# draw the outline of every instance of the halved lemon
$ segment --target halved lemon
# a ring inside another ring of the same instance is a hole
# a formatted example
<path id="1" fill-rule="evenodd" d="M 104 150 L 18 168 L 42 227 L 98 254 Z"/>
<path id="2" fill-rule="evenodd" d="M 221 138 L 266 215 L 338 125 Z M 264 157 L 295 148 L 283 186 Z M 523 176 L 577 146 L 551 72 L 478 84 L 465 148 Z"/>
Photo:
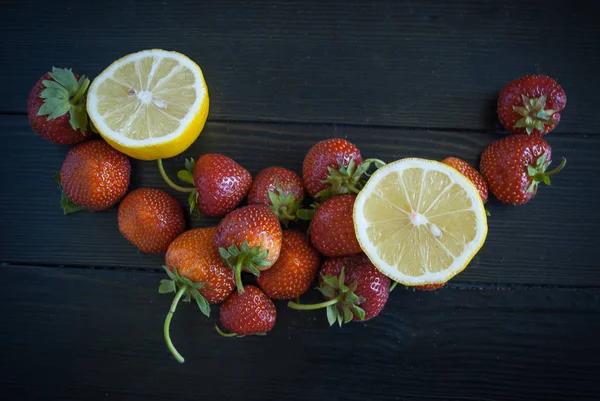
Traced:
<path id="1" fill-rule="evenodd" d="M 90 118 L 102 137 L 116 149 L 136 159 L 149 160 L 172 157 L 183 152 L 196 140 L 203 128 L 207 118 L 209 107 L 208 90 L 200 67 L 185 55 L 177 52 L 153 49 L 130 54 L 116 61 L 103 71 L 90 85 L 87 98 L 87 110 Z"/>
<path id="2" fill-rule="evenodd" d="M 377 170 L 357 196 L 353 212 L 355 231 L 362 249 L 374 264 L 383 274 L 400 283 L 410 286 L 444 283 L 464 269 L 484 243 L 487 233 L 487 218 L 483 203 L 475 186 L 455 169 L 439 162 L 424 159 L 406 158 L 389 164 Z"/>

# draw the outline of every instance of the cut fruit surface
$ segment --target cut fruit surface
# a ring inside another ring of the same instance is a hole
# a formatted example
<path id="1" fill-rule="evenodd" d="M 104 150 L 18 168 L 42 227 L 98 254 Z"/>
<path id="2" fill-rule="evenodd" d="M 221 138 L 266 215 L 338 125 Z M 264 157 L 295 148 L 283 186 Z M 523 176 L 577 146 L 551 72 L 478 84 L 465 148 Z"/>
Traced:
<path id="1" fill-rule="evenodd" d="M 154 49 L 130 54 L 114 62 L 93 81 L 88 91 L 87 104 L 88 113 L 94 125 L 105 140 L 118 150 L 134 158 L 148 160 L 172 157 L 184 151 L 194 142 L 204 127 L 208 113 L 209 105 L 208 91 L 200 67 L 186 56 L 176 52 Z"/>
<path id="2" fill-rule="evenodd" d="M 483 244 L 487 234 L 487 219 L 484 207 L 477 189 L 467 178 L 451 167 L 436 161 L 413 158 L 407 158 L 389 164 L 377 170 L 357 196 L 354 206 L 353 215 L 355 231 L 362 249 L 380 271 L 391 279 L 410 286 L 444 283 L 464 269 Z"/>

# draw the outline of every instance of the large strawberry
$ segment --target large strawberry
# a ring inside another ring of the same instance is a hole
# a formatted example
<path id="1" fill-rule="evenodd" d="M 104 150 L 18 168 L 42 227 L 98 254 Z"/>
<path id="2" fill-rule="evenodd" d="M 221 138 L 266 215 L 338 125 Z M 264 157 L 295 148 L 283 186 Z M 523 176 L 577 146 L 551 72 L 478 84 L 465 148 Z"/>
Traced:
<path id="1" fill-rule="evenodd" d="M 126 196 L 119 205 L 118 214 L 118 224 L 120 232 L 134 245 L 143 252 L 154 253 L 165 253 L 171 242 L 185 230 L 185 219 L 181 205 L 175 198 L 163 191 L 149 188 L 141 188 L 133 191 Z"/>
<path id="2" fill-rule="evenodd" d="M 297 219 L 296 214 L 300 207 L 305 194 L 303 183 L 300 177 L 293 171 L 280 167 L 269 167 L 259 172 L 253 182 L 248 197 L 248 204 L 264 204 L 270 206 L 282 223 L 286 224 L 289 222 Z"/>
<path id="3" fill-rule="evenodd" d="M 319 289 L 327 301 L 316 304 L 301 304 L 289 301 L 288 306 L 294 309 L 307 310 L 326 308 L 328 321 L 331 326 L 337 321 L 340 326 L 353 320 L 360 321 L 371 319 L 379 314 L 387 302 L 390 289 L 390 279 L 381 273 L 369 260 L 364 254 L 330 258 L 325 261 L 320 272 L 320 279 L 321 285 Z"/>
<path id="4" fill-rule="evenodd" d="M 567 162 L 564 158 L 558 167 L 551 171 L 546 171 L 551 163 L 551 147 L 546 141 L 537 136 L 522 136 L 509 136 L 491 143 L 484 151 L 481 158 L 480 167 L 481 172 L 489 185 L 491 193 L 503 203 L 524 204 L 533 198 L 537 192 L 538 184 L 542 182 L 550 186 L 550 176 L 561 170 Z"/>
<path id="5" fill-rule="evenodd" d="M 223 259 L 235 272 L 236 285 L 239 292 L 243 293 L 244 289 L 241 279 L 242 270 L 250 272 L 256 276 L 260 275 L 260 271 L 268 269 L 276 262 L 279 257 L 282 243 L 282 232 L 280 223 L 277 217 L 267 205 L 249 205 L 230 212 L 219 223 L 215 237 L 215 243 Z"/>
<path id="6" fill-rule="evenodd" d="M 377 168 L 385 163 L 377 159 L 367 159 L 364 163 L 360 152 L 356 146 L 348 141 L 338 138 L 321 141 L 312 146 L 304 159 L 302 173 L 305 187 L 310 196 L 320 201 L 326 200 L 334 196 L 352 193 L 357 194 L 363 186 L 362 177 L 373 163 Z"/>
<path id="7" fill-rule="evenodd" d="M 353 208 L 356 197 L 355 195 L 345 195 L 332 198 L 324 202 L 316 211 L 310 226 L 310 234 L 311 242 L 319 252 L 326 256 L 341 256 L 359 253 L 362 251 L 355 234 L 353 219 Z"/>
<path id="8" fill-rule="evenodd" d="M 505 129 L 514 134 L 528 135 L 532 134 L 541 136 L 545 135 L 554 129 L 560 120 L 560 112 L 564 109 L 567 100 L 565 92 L 557 82 L 548 76 L 540 75 L 531 75 L 514 80 L 505 86 L 499 94 L 497 111 L 500 121 Z"/>
<path id="9" fill-rule="evenodd" d="M 478 171 L 463 160 L 455 157 L 449 157 L 441 161 L 446 164 L 452 167 L 458 171 L 470 180 L 474 185 L 477 189 L 479 193 L 483 203 L 487 202 L 488 196 L 488 186 L 485 180 L 479 171 Z"/>
<path id="10" fill-rule="evenodd" d="M 100 140 L 93 140 L 79 145 L 69 151 L 64 161 L 58 178 L 64 192 L 61 204 L 65 213 L 70 213 L 85 209 L 96 211 L 106 209 L 117 203 L 125 194 L 129 185 L 130 175 L 130 162 L 126 156 L 113 148 L 105 142 Z"/>
<path id="11" fill-rule="evenodd" d="M 308 290 L 315 277 L 320 265 L 320 258 L 318 253 L 308 242 L 305 234 L 294 230 L 284 230 L 283 235 L 281 249 L 279 257 L 273 266 L 267 270 L 262 272 L 257 278 L 258 285 L 270 298 L 277 299 L 288 299 L 297 298 Z"/>
<path id="12" fill-rule="evenodd" d="M 209 305 L 222 302 L 229 297 L 235 287 L 235 283 L 232 270 L 224 264 L 214 243 L 216 227 L 191 230 L 183 233 L 174 240 L 169 247 L 166 254 L 165 267 L 169 279 L 162 280 L 159 289 L 159 293 L 168 293 L 175 292 L 175 297 L 165 321 L 164 328 L 165 340 L 174 357 L 180 362 L 184 362 L 184 359 L 175 348 L 170 338 L 169 329 L 172 317 L 180 300 L 190 302 L 193 297 L 201 312 L 207 316 L 211 313 Z"/>
<path id="13" fill-rule="evenodd" d="M 235 292 L 221 305 L 219 318 L 222 325 L 225 330 L 230 332 L 226 334 L 216 326 L 217 331 L 222 335 L 227 337 L 251 335 L 264 335 L 274 327 L 276 319 L 276 309 L 274 304 L 270 298 L 255 286 L 249 285 L 243 294 Z"/>
<path id="14" fill-rule="evenodd" d="M 53 68 L 52 71 L 45 74 L 36 82 L 29 95 L 27 103 L 27 112 L 30 124 L 35 132 L 46 139 L 54 143 L 66 145 L 79 143 L 90 137 L 91 133 L 86 110 L 86 94 L 90 81 L 84 76 L 80 77 L 69 69 Z"/>
<path id="15" fill-rule="evenodd" d="M 190 193 L 189 199 L 190 211 L 197 211 L 207 216 L 214 217 L 222 217 L 237 207 L 248 193 L 252 184 L 252 178 L 249 172 L 232 159 L 221 154 L 204 154 L 197 161 L 186 159 L 186 169 L 178 172 L 179 179 L 190 184 L 194 184 L 195 188 L 182 187 L 172 182 L 165 173 L 161 160 L 158 161 L 160 172 L 167 183 L 176 190 Z"/>

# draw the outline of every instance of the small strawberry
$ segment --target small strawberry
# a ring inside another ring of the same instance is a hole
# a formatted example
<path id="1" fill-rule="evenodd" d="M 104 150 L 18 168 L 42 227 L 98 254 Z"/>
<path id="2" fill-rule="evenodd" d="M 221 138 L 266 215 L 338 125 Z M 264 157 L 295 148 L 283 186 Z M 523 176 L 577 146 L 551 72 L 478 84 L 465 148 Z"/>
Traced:
<path id="1" fill-rule="evenodd" d="M 531 75 L 514 80 L 505 86 L 499 94 L 497 111 L 500 121 L 505 129 L 514 134 L 527 135 L 534 134 L 540 136 L 545 135 L 554 129 L 560 120 L 560 113 L 566 105 L 566 94 L 559 84 L 550 77 L 542 75 Z"/>
<path id="2" fill-rule="evenodd" d="M 324 202 L 316 211 L 310 227 L 310 236 L 312 244 L 321 253 L 326 256 L 343 256 L 363 252 L 356 237 L 353 221 L 353 207 L 356 197 L 355 195 L 344 195 L 332 198 Z"/>
<path id="3" fill-rule="evenodd" d="M 170 351 L 179 362 L 184 362 L 184 359 L 175 348 L 170 338 L 169 330 L 171 320 L 178 304 L 182 297 L 185 302 L 190 302 L 193 297 L 201 312 L 207 316 L 211 315 L 209 304 L 219 303 L 228 298 L 235 288 L 235 282 L 232 270 L 224 264 L 214 243 L 214 239 L 216 231 L 215 227 L 188 230 L 176 238 L 170 245 L 166 253 L 165 268 L 169 278 L 161 281 L 159 293 L 176 293 L 164 325 L 165 340 Z"/>
<path id="4" fill-rule="evenodd" d="M 270 206 L 282 223 L 286 224 L 289 222 L 297 219 L 296 214 L 300 207 L 305 195 L 303 183 L 300 177 L 293 171 L 280 167 L 269 167 L 259 172 L 253 182 L 248 197 L 248 204 L 264 204 Z"/>
<path id="5" fill-rule="evenodd" d="M 163 191 L 149 188 L 141 188 L 130 192 L 120 203 L 118 211 L 118 227 L 123 236 L 143 252 L 154 253 L 165 253 L 171 242 L 185 230 L 185 219 L 181 205 L 175 198 Z"/>
<path id="6" fill-rule="evenodd" d="M 80 77 L 69 69 L 53 68 L 52 71 L 45 74 L 36 82 L 29 95 L 27 103 L 27 112 L 29 121 L 34 131 L 46 139 L 57 144 L 69 145 L 79 143 L 90 137 L 91 133 L 86 110 L 86 94 L 90 81 L 84 76 Z"/>
<path id="7" fill-rule="evenodd" d="M 290 308 L 301 310 L 309 310 L 327 308 L 327 316 L 329 324 L 332 325 L 337 321 L 340 326 L 353 320 L 358 321 L 368 320 L 378 315 L 385 305 L 388 299 L 390 288 L 390 279 L 382 274 L 369 260 L 364 254 L 330 258 L 326 260 L 321 269 L 320 276 L 321 285 L 319 289 L 327 301 L 317 304 L 301 304 L 292 302 L 287 303 Z"/>
<path id="8" fill-rule="evenodd" d="M 288 299 L 297 298 L 308 290 L 315 277 L 320 265 L 320 258 L 318 253 L 308 242 L 305 234 L 298 231 L 290 230 L 285 230 L 283 233 L 281 249 L 279 257 L 273 266 L 267 270 L 262 272 L 257 278 L 258 285 L 270 298 L 277 299 Z"/>
<path id="9" fill-rule="evenodd" d="M 209 217 L 221 217 L 233 210 L 240 204 L 249 191 L 252 184 L 252 178 L 249 172 L 229 157 L 218 154 L 204 154 L 197 161 L 186 159 L 186 169 L 178 172 L 179 179 L 189 184 L 194 184 L 195 188 L 188 188 L 182 187 L 172 182 L 165 173 L 161 160 L 158 161 L 159 169 L 164 180 L 177 191 L 190 193 L 189 200 L 190 212 L 197 211 Z"/>
<path id="10" fill-rule="evenodd" d="M 357 194 L 364 184 L 362 178 L 372 163 L 378 168 L 386 163 L 377 159 L 367 159 L 364 164 L 360 152 L 356 146 L 343 139 L 335 138 L 315 143 L 304 158 L 302 172 L 305 187 L 310 196 L 322 202 L 334 196 L 352 193 Z"/>
<path id="11" fill-rule="evenodd" d="M 452 167 L 458 171 L 470 180 L 478 190 L 483 203 L 487 202 L 488 196 L 488 186 L 485 180 L 482 175 L 478 171 L 463 160 L 455 157 L 449 157 L 441 161 L 446 164 Z"/>
<path id="12" fill-rule="evenodd" d="M 276 319 L 276 309 L 274 304 L 271 299 L 258 288 L 256 286 L 248 285 L 244 294 L 234 293 L 221 305 L 220 312 L 220 321 L 225 330 L 231 333 L 225 334 L 216 326 L 218 332 L 222 335 L 227 337 L 251 335 L 264 335 L 274 327 Z"/>
<path id="13" fill-rule="evenodd" d="M 522 136 L 509 136 L 491 143 L 484 151 L 481 158 L 480 167 L 481 172 L 488 183 L 492 194 L 504 203 L 523 204 L 532 199 L 536 193 L 540 181 L 550 186 L 550 176 L 558 172 L 565 166 L 566 162 L 564 158 L 558 167 L 551 171 L 545 172 L 551 163 L 551 147 L 546 141 L 537 136 Z"/>
<path id="14" fill-rule="evenodd" d="M 268 269 L 276 262 L 279 257 L 282 243 L 282 232 L 280 223 L 273 211 L 267 205 L 249 205 L 233 211 L 226 215 L 218 225 L 215 237 L 215 243 L 223 259 L 235 272 L 236 285 L 239 292 L 243 293 L 244 289 L 241 279 L 242 270 L 250 272 L 257 276 L 260 275 L 260 271 Z"/>
<path id="15" fill-rule="evenodd" d="M 125 194 L 129 185 L 130 175 L 130 162 L 126 156 L 113 148 L 105 142 L 100 140 L 93 140 L 79 145 L 69 151 L 64 161 L 58 178 L 64 192 L 61 202 L 65 214 L 86 209 L 96 211 L 107 209 L 117 203 Z"/>

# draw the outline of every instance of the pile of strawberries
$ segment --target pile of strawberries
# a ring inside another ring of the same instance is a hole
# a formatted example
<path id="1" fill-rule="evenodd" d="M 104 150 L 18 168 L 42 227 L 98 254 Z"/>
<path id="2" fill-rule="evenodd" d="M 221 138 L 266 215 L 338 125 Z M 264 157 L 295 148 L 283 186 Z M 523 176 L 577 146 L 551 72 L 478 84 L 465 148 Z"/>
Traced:
<path id="1" fill-rule="evenodd" d="M 101 140 L 88 140 L 92 133 L 83 112 L 85 104 L 80 100 L 90 82 L 68 70 L 55 69 L 36 82 L 28 102 L 29 119 L 34 130 L 55 143 L 74 144 L 87 140 L 69 151 L 58 176 L 63 192 L 62 206 L 66 214 L 81 210 L 103 210 L 118 204 L 118 227 L 124 237 L 143 252 L 166 253 L 165 268 L 168 278 L 160 282 L 159 293 L 176 293 L 165 322 L 165 341 L 178 362 L 185 361 L 172 344 L 169 333 L 170 323 L 179 301 L 195 301 L 202 313 L 209 317 L 211 304 L 221 304 L 217 331 L 224 336 L 263 335 L 274 328 L 276 309 L 272 299 L 295 300 L 288 302 L 289 307 L 302 310 L 325 308 L 330 325 L 373 318 L 381 312 L 395 283 L 378 271 L 362 252 L 354 232 L 352 210 L 356 196 L 365 184 L 371 167 L 377 168 L 385 163 L 377 159 L 364 160 L 356 146 L 340 138 L 318 142 L 306 154 L 302 168 L 302 177 L 290 170 L 277 166 L 264 169 L 254 177 L 231 158 L 218 154 L 205 154 L 196 160 L 187 158 L 185 168 L 176 175 L 183 182 L 194 186 L 181 186 L 170 180 L 159 159 L 158 167 L 165 181 L 175 190 L 189 193 L 189 212 L 222 218 L 217 226 L 186 231 L 183 207 L 175 198 L 162 190 L 143 188 L 129 192 L 130 166 L 128 158 Z M 442 161 L 466 175 L 475 185 L 486 203 L 489 191 L 502 202 L 520 204 L 528 202 L 535 194 L 539 183 L 550 184 L 549 176 L 562 168 L 565 161 L 555 170 L 547 172 L 551 159 L 551 147 L 542 137 L 556 127 L 567 96 L 556 82 L 546 76 L 528 76 L 511 82 L 500 92 L 498 114 L 502 125 L 513 134 L 490 144 L 481 155 L 480 173 L 461 159 L 450 157 Z M 317 304 L 303 304 L 297 299 L 311 288 L 316 276 L 324 301 Z M 291 227 L 299 220 L 310 220 L 309 234 Z M 243 282 L 242 272 L 256 276 L 255 285 Z M 423 290 L 438 289 L 441 285 L 418 287 Z"/>

